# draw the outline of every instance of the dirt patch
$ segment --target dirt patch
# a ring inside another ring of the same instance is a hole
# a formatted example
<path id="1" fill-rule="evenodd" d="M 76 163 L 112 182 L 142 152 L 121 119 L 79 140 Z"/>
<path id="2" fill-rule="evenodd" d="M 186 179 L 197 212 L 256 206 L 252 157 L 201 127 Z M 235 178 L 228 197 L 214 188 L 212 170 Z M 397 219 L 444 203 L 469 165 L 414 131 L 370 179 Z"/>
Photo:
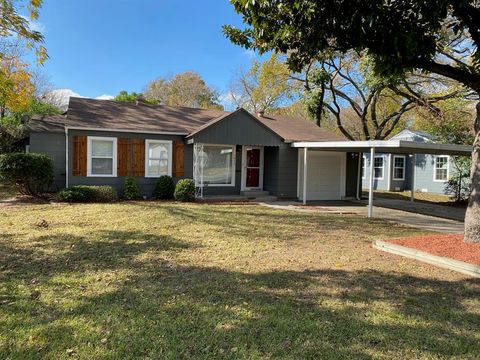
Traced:
<path id="1" fill-rule="evenodd" d="M 427 252 L 434 255 L 446 257 L 478 265 L 480 265 L 480 244 L 469 244 L 465 243 L 463 234 L 448 234 L 446 235 L 436 235 L 418 236 L 395 239 L 389 239 L 388 242 Z"/>

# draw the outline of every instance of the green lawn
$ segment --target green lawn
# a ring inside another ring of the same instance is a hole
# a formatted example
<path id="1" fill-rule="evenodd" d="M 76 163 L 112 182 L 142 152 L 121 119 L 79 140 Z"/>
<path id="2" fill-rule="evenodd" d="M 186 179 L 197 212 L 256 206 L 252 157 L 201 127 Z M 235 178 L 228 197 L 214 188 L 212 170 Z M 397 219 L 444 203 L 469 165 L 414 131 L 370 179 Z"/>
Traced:
<path id="1" fill-rule="evenodd" d="M 467 207 L 467 202 L 463 201 L 458 202 L 450 196 L 446 195 L 432 193 L 428 193 L 417 191 L 415 191 L 415 201 L 420 202 L 437 204 L 454 206 L 463 207 Z M 398 192 L 378 190 L 374 190 L 374 196 L 378 198 L 394 199 L 401 200 L 411 200 L 411 191 L 404 191 Z M 363 190 L 362 195 L 364 198 L 368 198 L 368 191 Z"/>
<path id="2" fill-rule="evenodd" d="M 414 230 L 356 216 L 289 212 L 251 205 L 209 205 L 140 202 L 97 205 L 17 205 L 0 208 L 0 359 L 64 358 L 95 359 L 147 358 L 156 359 L 384 359 L 431 359 L 442 358 L 477 359 L 480 352 L 480 283 L 455 273 L 375 251 L 371 247 L 372 239 L 415 234 Z"/>

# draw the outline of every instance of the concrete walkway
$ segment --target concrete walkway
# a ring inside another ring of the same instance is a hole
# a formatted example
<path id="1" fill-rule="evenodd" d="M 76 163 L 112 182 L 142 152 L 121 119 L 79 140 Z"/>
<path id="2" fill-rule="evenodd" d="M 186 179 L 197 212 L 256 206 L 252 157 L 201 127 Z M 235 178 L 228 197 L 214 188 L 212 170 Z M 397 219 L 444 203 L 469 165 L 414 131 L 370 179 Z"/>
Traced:
<path id="1" fill-rule="evenodd" d="M 437 217 L 464 222 L 466 207 L 458 207 L 446 205 L 421 202 L 411 202 L 407 200 L 380 198 L 374 198 L 374 204 L 378 207 L 400 210 Z M 368 204 L 368 200 L 360 200 L 359 203 L 366 205 Z"/>
<path id="2" fill-rule="evenodd" d="M 398 223 L 399 224 L 429 231 L 434 231 L 444 233 L 462 233 L 464 229 L 463 222 L 405 211 L 396 209 L 374 206 L 373 213 L 374 217 Z M 331 201 L 311 202 L 306 206 L 302 206 L 300 202 L 290 201 L 277 201 L 275 202 L 259 202 L 261 205 L 273 208 L 304 212 L 317 212 L 330 213 L 353 214 L 367 217 L 368 211 L 367 207 L 360 202 L 340 201 Z"/>

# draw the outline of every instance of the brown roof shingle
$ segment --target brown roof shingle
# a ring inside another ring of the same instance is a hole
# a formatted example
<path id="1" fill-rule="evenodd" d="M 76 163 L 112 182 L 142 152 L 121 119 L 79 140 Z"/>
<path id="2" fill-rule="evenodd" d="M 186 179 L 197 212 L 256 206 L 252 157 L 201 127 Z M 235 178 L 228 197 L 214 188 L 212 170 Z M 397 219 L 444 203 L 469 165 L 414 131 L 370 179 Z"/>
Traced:
<path id="1" fill-rule="evenodd" d="M 127 103 L 108 100 L 98 100 L 72 97 L 70 100 L 67 115 L 60 115 L 41 117 L 35 117 L 30 124 L 31 131 L 44 132 L 57 132 L 64 131 L 64 126 L 79 128 L 119 130 L 141 132 L 176 133 L 191 136 L 221 121 L 233 113 L 217 110 L 209 110 L 170 106 Z M 327 130 L 320 128 L 310 121 L 300 117 L 291 116 L 267 115 L 261 117 L 249 114 L 285 141 L 323 141 L 346 140 L 342 136 Z M 236 111 L 246 111 L 240 109 Z"/>

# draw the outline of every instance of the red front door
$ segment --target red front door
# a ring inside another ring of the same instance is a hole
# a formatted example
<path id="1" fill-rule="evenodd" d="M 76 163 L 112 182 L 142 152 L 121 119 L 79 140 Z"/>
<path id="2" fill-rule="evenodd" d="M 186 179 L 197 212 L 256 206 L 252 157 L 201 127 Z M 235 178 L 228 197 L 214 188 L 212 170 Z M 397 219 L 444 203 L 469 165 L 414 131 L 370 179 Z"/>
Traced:
<path id="1" fill-rule="evenodd" d="M 260 168 L 261 164 L 260 157 L 261 153 L 260 149 L 256 148 L 251 148 L 246 150 L 246 188 L 256 188 L 260 187 Z"/>

